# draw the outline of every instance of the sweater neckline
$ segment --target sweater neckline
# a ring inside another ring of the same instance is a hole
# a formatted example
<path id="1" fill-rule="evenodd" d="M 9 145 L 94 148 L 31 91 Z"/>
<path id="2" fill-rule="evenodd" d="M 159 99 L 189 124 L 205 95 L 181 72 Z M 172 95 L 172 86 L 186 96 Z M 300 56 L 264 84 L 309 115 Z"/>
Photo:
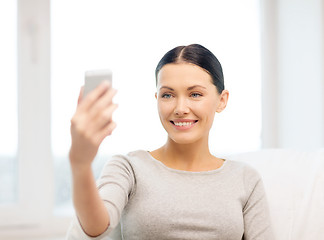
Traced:
<path id="1" fill-rule="evenodd" d="M 209 170 L 203 171 L 190 171 L 175 169 L 167 166 L 163 163 L 152 156 L 149 151 L 142 150 L 148 157 L 151 160 L 160 166 L 169 171 L 178 173 L 196 175 L 205 175 L 214 174 L 222 171 L 226 166 L 229 161 L 228 159 L 224 159 L 222 166 L 216 169 Z"/>

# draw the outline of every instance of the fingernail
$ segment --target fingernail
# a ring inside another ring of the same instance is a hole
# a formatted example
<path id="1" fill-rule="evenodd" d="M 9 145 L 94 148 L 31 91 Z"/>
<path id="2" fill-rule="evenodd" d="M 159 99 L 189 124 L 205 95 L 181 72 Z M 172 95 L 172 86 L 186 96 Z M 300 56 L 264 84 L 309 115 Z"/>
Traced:
<path id="1" fill-rule="evenodd" d="M 103 80 L 105 81 L 102 81 L 102 84 L 105 86 L 110 86 L 111 84 L 111 82 L 107 80 Z"/>

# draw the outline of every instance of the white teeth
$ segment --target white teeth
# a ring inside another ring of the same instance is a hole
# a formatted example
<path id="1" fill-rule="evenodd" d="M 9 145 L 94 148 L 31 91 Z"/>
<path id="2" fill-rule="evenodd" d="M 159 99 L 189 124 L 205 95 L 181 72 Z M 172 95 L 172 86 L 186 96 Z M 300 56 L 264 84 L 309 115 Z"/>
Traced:
<path id="1" fill-rule="evenodd" d="M 192 122 L 175 122 L 173 123 L 177 126 L 188 126 L 192 125 Z"/>

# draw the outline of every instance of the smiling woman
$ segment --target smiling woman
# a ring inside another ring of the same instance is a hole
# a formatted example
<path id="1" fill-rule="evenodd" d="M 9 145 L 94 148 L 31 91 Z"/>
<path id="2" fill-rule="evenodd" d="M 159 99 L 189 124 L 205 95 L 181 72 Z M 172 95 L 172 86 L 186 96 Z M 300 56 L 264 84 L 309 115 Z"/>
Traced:
<path id="1" fill-rule="evenodd" d="M 196 143 L 200 142 L 208 147 L 208 139 L 210 130 L 214 120 L 215 113 L 219 113 L 224 110 L 227 104 L 229 92 L 224 89 L 224 80 L 221 66 L 218 60 L 209 50 L 197 44 L 186 46 L 180 46 L 169 51 L 161 60 L 156 68 L 157 90 L 156 98 L 157 98 L 159 116 L 164 128 L 168 133 L 168 143 L 174 142 L 184 144 Z"/>
<path id="2" fill-rule="evenodd" d="M 248 165 L 215 156 L 209 151 L 209 133 L 216 113 L 223 111 L 227 104 L 229 92 L 224 89 L 224 80 L 221 66 L 216 57 L 206 48 L 197 44 L 175 48 L 168 52 L 160 61 L 156 69 L 157 85 L 156 95 L 159 115 L 162 124 L 167 133 L 167 142 L 155 151 L 139 150 L 123 155 L 115 155 L 105 166 L 97 183 L 93 176 L 91 166 L 102 140 L 111 134 L 115 126 L 112 117 L 116 107 L 113 101 L 115 90 L 109 85 L 103 83 L 83 99 L 81 90 L 77 109 L 71 121 L 72 142 L 70 152 L 70 161 L 73 178 L 73 199 L 78 220 L 74 221 L 68 234 L 68 239 L 103 239 L 114 231 L 120 231 L 123 237 L 130 240 L 161 239 L 186 239 L 190 240 L 207 239 L 250 240 L 258 238 L 265 240 L 272 240 L 273 236 L 266 196 L 260 175 Z M 192 56 L 189 61 L 185 56 Z M 196 64 L 201 62 L 209 64 Z M 120 222 L 121 228 L 117 227 Z"/>

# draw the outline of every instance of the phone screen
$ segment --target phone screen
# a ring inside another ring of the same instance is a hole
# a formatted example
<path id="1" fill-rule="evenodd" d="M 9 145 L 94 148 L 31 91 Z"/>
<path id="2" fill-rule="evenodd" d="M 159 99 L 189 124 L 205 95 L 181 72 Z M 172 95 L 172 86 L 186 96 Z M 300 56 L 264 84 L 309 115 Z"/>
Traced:
<path id="1" fill-rule="evenodd" d="M 86 71 L 85 74 L 85 84 L 84 88 L 83 97 L 85 97 L 88 93 L 94 89 L 103 81 L 108 81 L 112 82 L 112 71 L 108 69 L 103 69 L 101 70 L 96 70 Z"/>

